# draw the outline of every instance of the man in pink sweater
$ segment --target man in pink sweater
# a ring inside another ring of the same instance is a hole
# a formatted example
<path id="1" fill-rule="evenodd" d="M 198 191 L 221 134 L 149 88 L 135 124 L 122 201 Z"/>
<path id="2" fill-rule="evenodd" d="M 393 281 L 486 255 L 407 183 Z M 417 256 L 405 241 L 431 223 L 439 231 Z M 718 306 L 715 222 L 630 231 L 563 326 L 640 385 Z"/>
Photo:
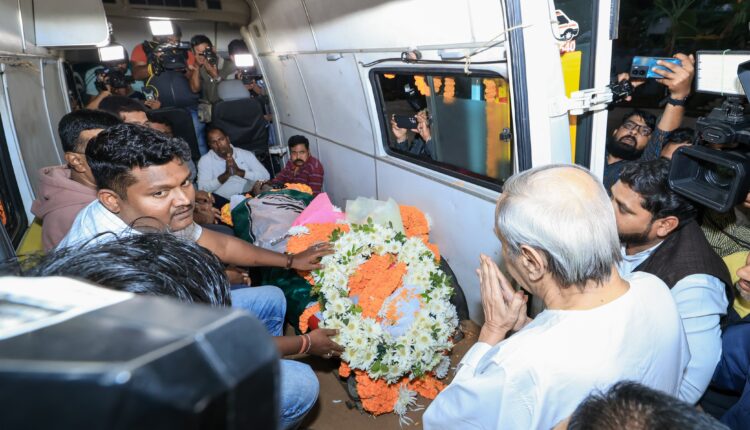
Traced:
<path id="1" fill-rule="evenodd" d="M 65 115 L 59 123 L 58 130 L 62 143 L 66 165 L 44 167 L 39 171 L 40 179 L 40 192 L 32 206 L 32 213 L 43 221 L 42 236 L 45 251 L 55 248 L 69 230 L 76 216 L 81 209 L 96 199 L 96 185 L 86 160 L 85 152 L 88 141 L 104 129 L 121 122 L 118 118 L 106 112 L 89 110 L 78 110 Z"/>

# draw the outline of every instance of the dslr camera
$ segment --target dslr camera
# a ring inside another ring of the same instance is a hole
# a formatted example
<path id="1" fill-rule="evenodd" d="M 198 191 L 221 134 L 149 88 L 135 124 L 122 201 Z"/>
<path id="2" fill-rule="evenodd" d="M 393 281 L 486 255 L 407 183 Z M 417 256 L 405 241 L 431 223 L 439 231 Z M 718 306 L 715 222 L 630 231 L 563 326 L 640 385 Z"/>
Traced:
<path id="1" fill-rule="evenodd" d="M 99 92 L 107 90 L 108 87 L 113 89 L 126 88 L 135 81 L 131 78 L 133 77 L 126 76 L 124 72 L 117 68 L 106 66 L 103 68 L 95 70 L 96 77 L 95 86 Z"/>
<path id="2" fill-rule="evenodd" d="M 238 79 L 242 80 L 243 84 L 247 85 L 255 81 L 259 81 L 263 79 L 262 74 L 258 73 L 254 58 L 251 54 L 238 54 L 234 56 L 234 61 L 236 68 Z"/>
<path id="3" fill-rule="evenodd" d="M 214 51 L 213 49 L 209 48 L 210 49 L 205 49 L 202 53 L 198 54 L 205 58 L 207 62 L 213 66 L 217 66 L 218 62 L 218 56 Z"/>
<path id="4" fill-rule="evenodd" d="M 694 145 L 679 148 L 673 156 L 669 177 L 670 187 L 676 192 L 704 206 L 719 212 L 727 212 L 744 200 L 750 189 L 750 116 L 745 114 L 746 95 L 750 89 L 750 52 L 698 51 L 696 63 L 696 87 L 698 92 L 728 95 L 719 107 L 713 109 L 708 115 L 697 120 Z"/>

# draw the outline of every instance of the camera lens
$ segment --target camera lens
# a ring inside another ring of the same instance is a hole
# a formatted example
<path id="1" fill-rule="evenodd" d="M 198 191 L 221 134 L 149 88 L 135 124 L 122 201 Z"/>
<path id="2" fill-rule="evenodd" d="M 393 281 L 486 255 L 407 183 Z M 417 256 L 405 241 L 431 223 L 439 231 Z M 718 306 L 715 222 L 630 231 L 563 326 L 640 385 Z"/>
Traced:
<path id="1" fill-rule="evenodd" d="M 716 187 L 724 189 L 728 189 L 734 181 L 735 175 L 735 171 L 732 169 L 725 166 L 715 166 L 708 167 L 704 172 L 704 178 L 706 182 Z"/>

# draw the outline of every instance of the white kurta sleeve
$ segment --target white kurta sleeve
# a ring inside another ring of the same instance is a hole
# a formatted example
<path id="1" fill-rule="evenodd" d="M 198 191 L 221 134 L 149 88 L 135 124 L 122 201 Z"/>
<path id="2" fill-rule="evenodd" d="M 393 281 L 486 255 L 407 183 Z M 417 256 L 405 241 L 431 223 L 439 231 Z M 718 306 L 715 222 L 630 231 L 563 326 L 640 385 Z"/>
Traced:
<path id="1" fill-rule="evenodd" d="M 494 350 L 487 344 L 477 343 L 471 348 L 462 361 L 452 382 L 431 404 L 423 416 L 425 429 L 433 430 L 444 429 L 524 429 L 533 427 L 533 395 L 534 389 L 530 376 L 523 371 L 511 372 L 491 359 Z"/>

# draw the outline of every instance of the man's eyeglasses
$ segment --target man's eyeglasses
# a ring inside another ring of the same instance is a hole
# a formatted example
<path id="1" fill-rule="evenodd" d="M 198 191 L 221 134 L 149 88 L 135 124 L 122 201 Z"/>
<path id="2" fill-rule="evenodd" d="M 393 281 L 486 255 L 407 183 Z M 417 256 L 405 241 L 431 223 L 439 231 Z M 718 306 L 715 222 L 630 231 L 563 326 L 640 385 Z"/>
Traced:
<path id="1" fill-rule="evenodd" d="M 632 121 L 629 120 L 624 122 L 621 126 L 622 127 L 629 131 L 636 130 L 642 137 L 647 137 L 651 135 L 652 131 L 648 126 L 644 125 L 640 125 Z"/>

